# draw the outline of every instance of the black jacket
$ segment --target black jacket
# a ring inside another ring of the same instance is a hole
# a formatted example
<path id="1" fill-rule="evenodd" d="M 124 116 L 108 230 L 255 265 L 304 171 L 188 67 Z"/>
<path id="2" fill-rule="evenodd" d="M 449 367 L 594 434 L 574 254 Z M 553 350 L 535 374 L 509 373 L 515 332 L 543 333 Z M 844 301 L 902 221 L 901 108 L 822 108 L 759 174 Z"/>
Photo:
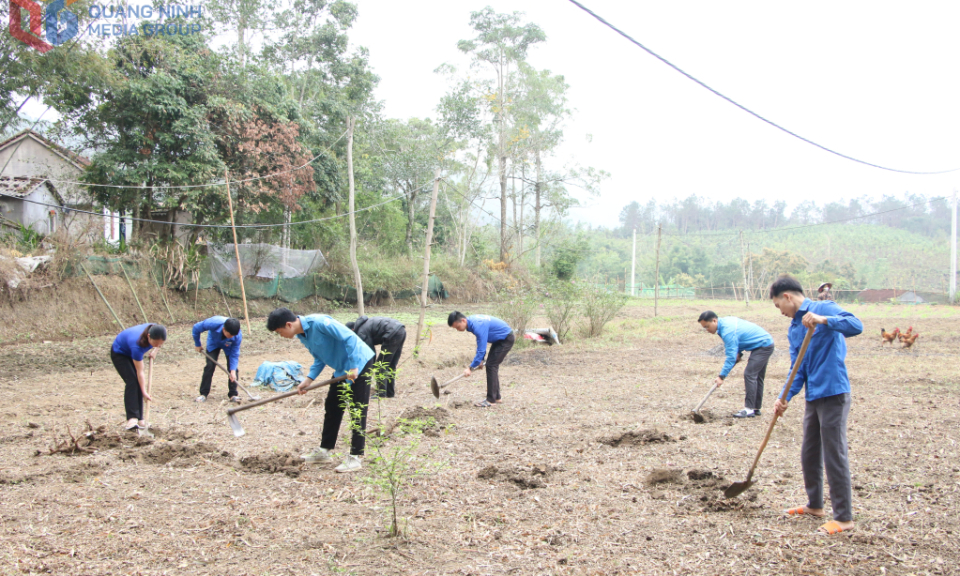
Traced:
<path id="1" fill-rule="evenodd" d="M 405 328 L 403 324 L 398 321 L 391 318 L 381 317 L 368 317 L 363 315 L 353 322 L 349 322 L 345 325 L 359 336 L 358 337 L 372 349 L 377 345 L 383 345 L 384 342 L 391 340 L 402 333 L 405 337 Z"/>

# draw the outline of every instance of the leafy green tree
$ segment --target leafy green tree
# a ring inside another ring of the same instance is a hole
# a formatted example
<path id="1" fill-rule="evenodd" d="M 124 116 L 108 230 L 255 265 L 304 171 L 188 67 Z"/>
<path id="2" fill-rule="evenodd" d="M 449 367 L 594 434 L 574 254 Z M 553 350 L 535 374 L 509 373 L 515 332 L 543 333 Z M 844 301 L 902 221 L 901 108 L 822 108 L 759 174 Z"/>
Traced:
<path id="1" fill-rule="evenodd" d="M 526 58 L 528 50 L 534 45 L 547 39 L 541 27 L 534 24 L 521 22 L 522 13 L 498 14 L 490 6 L 482 10 L 471 13 L 470 23 L 476 34 L 473 39 L 458 41 L 458 49 L 472 57 L 474 68 L 487 68 L 493 72 L 493 78 L 480 80 L 492 115 L 495 129 L 493 145 L 497 162 L 500 190 L 500 259 L 505 262 L 508 257 L 509 239 L 507 224 L 508 178 L 508 160 L 511 150 L 510 132 L 513 121 L 512 104 L 518 94 L 519 84 L 515 79 L 513 73 Z"/>

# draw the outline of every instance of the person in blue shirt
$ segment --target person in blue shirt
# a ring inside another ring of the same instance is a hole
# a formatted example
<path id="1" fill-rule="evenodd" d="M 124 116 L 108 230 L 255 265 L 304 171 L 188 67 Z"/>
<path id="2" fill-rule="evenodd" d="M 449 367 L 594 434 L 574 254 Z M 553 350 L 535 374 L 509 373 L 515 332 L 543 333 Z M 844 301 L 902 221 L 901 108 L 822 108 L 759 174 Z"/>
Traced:
<path id="1" fill-rule="evenodd" d="M 348 379 L 334 386 L 330 386 L 325 402 L 325 409 L 320 448 L 302 456 L 307 462 L 318 463 L 329 462 L 332 458 L 330 452 L 334 449 L 345 411 L 349 411 L 352 433 L 350 454 L 334 471 L 341 473 L 360 469 L 365 446 L 366 417 L 370 394 L 369 376 L 374 362 L 374 352 L 349 329 L 329 316 L 321 314 L 298 316 L 286 308 L 279 308 L 270 313 L 267 320 L 267 329 L 286 338 L 298 338 L 315 359 L 307 376 L 297 388 L 302 395 L 328 364 L 334 370 L 333 377 L 348 375 Z"/>
<path id="2" fill-rule="evenodd" d="M 774 341 L 768 332 L 753 323 L 734 317 L 719 318 L 715 312 L 707 310 L 701 314 L 698 321 L 707 332 L 719 335 L 723 340 L 726 356 L 725 362 L 715 380 L 716 387 L 720 387 L 736 363 L 740 361 L 743 351 L 750 351 L 750 356 L 744 372 L 745 392 L 744 408 L 732 416 L 739 418 L 759 417 L 763 397 L 765 373 L 770 358 L 774 350 Z"/>
<path id="3" fill-rule="evenodd" d="M 486 369 L 487 394 L 485 399 L 474 403 L 478 407 L 488 407 L 502 402 L 500 393 L 499 372 L 499 367 L 514 344 L 515 338 L 513 331 L 503 320 L 487 315 L 473 315 L 467 318 L 457 310 L 448 315 L 448 326 L 452 327 L 461 332 L 466 331 L 471 332 L 477 339 L 477 350 L 474 360 L 464 371 L 464 376 L 469 377 L 474 369 Z M 487 354 L 487 343 L 491 344 L 489 354 Z"/>
<path id="4" fill-rule="evenodd" d="M 195 402 L 205 402 L 210 392 L 213 376 L 221 350 L 225 352 L 229 371 L 228 388 L 228 397 L 231 402 L 240 403 L 237 382 L 237 374 L 242 338 L 240 321 L 235 318 L 229 318 L 221 316 L 215 316 L 197 323 L 193 327 L 193 336 L 196 352 L 202 352 L 201 338 L 202 332 L 208 332 L 206 347 L 207 355 L 206 363 L 201 380 L 199 394 Z"/>
<path id="5" fill-rule="evenodd" d="M 141 324 L 124 330 L 118 334 L 111 346 L 111 360 L 125 385 L 124 402 L 127 421 L 125 427 L 128 431 L 147 425 L 143 420 L 143 400 L 152 401 L 152 397 L 146 392 L 146 380 L 143 369 L 143 356 L 153 359 L 167 338 L 166 328 L 158 324 Z"/>
<path id="6" fill-rule="evenodd" d="M 847 422 L 851 404 L 851 388 L 845 364 L 846 347 L 845 338 L 859 335 L 863 329 L 861 321 L 831 300 L 813 301 L 804 297 L 801 284 L 791 276 L 781 276 L 770 286 L 770 296 L 774 304 L 791 322 L 788 332 L 791 360 L 795 363 L 808 328 L 816 328 L 794 380 L 785 384 L 789 389 L 785 400 L 777 399 L 774 409 L 778 415 L 783 415 L 791 399 L 805 387 L 805 406 L 801 452 L 801 463 L 808 504 L 785 511 L 788 515 L 824 517 L 824 467 L 829 485 L 834 519 L 822 525 L 819 530 L 830 535 L 853 529 L 851 477 L 848 457 Z"/>

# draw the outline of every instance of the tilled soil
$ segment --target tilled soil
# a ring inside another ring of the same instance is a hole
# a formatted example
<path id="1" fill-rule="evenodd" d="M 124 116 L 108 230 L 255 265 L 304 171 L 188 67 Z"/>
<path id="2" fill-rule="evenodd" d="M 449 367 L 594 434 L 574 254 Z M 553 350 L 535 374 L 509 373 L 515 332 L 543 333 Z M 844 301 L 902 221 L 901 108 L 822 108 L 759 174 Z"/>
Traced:
<path id="1" fill-rule="evenodd" d="M 768 305 L 665 303 L 654 321 L 649 306 L 626 308 L 599 338 L 567 342 L 562 347 L 514 349 L 501 369 L 503 404 L 475 409 L 471 403 L 483 396 L 484 372 L 460 381 L 438 401 L 429 393 L 429 377 L 449 378 L 472 356 L 473 336 L 439 328 L 419 359 L 402 358 L 396 397 L 371 406 L 368 429 L 384 429 L 403 419 L 432 419 L 413 461 L 430 474 L 411 478 L 398 500 L 405 538 L 388 538 L 389 498 L 371 482 L 369 457 L 362 472 L 340 475 L 332 471 L 346 453 L 350 437 L 344 425 L 332 464 L 305 464 L 299 456 L 318 446 L 323 396 L 295 397 L 240 413 L 247 435 L 236 439 L 226 422 L 226 381 L 218 373 L 208 402 L 193 403 L 204 362 L 190 351 L 189 325 L 175 326 L 155 365 L 152 439 L 123 431 L 122 384 L 109 363 L 107 338 L 3 349 L 3 358 L 17 358 L 16 369 L 3 364 L 0 381 L 0 556 L 4 573 L 35 574 L 609 574 L 954 574 L 960 561 L 958 549 L 960 490 L 960 400 L 958 312 L 950 307 L 850 306 L 865 322 L 865 335 L 848 339 L 853 405 L 848 426 L 857 530 L 831 537 L 816 535 L 817 519 L 784 517 L 783 510 L 806 502 L 799 462 L 803 400 L 797 397 L 776 427 L 755 473 L 756 485 L 736 499 L 724 500 L 722 489 L 744 478 L 769 423 L 770 407 L 789 371 L 789 355 L 775 355 L 767 371 L 763 417 L 739 420 L 728 416 L 743 406 L 742 366 L 707 401 L 707 422 L 697 425 L 689 415 L 723 362 L 708 352 L 719 340 L 701 331 L 695 320 L 703 308 L 738 315 L 767 328 L 785 351 L 787 321 Z M 241 360 L 241 376 L 252 374 L 261 361 L 287 359 L 311 364 L 301 344 L 258 332 L 256 326 Z M 911 351 L 879 345 L 879 327 L 914 325 L 923 335 Z M 395 433 L 382 438 L 387 447 L 407 439 Z"/>

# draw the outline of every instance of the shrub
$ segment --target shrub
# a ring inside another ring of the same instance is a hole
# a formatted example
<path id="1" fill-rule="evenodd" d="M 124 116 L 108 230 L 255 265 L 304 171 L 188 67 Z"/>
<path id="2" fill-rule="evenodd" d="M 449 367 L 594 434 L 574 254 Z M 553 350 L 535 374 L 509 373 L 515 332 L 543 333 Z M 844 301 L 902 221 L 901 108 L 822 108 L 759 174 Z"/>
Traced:
<path id="1" fill-rule="evenodd" d="M 586 333 L 590 337 L 600 336 L 604 327 L 622 308 L 626 304 L 627 296 L 618 292 L 611 291 L 594 283 L 582 290 L 583 312 L 588 321 Z"/>
<path id="2" fill-rule="evenodd" d="M 536 312 L 539 302 L 536 294 L 531 291 L 524 289 L 509 295 L 509 298 L 498 302 L 495 309 L 495 315 L 506 322 L 512 328 L 518 331 L 519 336 L 522 337 L 524 331 Z"/>
<path id="3" fill-rule="evenodd" d="M 544 300 L 544 306 L 546 314 L 561 343 L 565 342 L 567 337 L 571 330 L 575 318 L 579 315 L 581 307 L 581 289 L 576 283 L 560 281 L 550 287 Z"/>

